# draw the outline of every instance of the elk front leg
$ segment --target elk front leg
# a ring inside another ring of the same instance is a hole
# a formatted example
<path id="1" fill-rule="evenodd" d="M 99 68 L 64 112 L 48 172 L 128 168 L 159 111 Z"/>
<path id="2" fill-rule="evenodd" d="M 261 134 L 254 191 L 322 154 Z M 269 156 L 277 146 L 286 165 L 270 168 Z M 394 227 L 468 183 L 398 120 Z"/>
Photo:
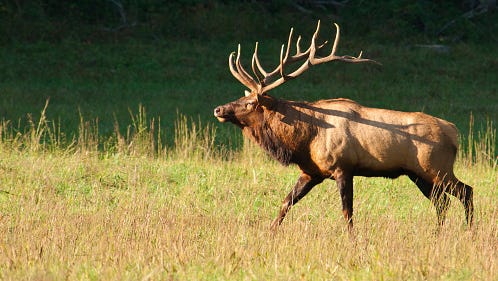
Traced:
<path id="1" fill-rule="evenodd" d="M 271 226 L 271 230 L 275 231 L 280 224 L 281 224 L 283 220 L 290 208 L 306 195 L 314 186 L 322 182 L 324 178 L 318 177 L 313 177 L 307 174 L 302 173 L 300 176 L 292 191 L 289 193 L 283 201 L 279 214 L 276 219 L 272 222 Z"/>
<path id="2" fill-rule="evenodd" d="M 342 209 L 344 217 L 348 224 L 348 229 L 351 234 L 353 227 L 353 222 L 352 218 L 353 214 L 353 178 L 352 174 L 341 171 L 337 171 L 334 175 L 340 194 L 342 203 Z"/>

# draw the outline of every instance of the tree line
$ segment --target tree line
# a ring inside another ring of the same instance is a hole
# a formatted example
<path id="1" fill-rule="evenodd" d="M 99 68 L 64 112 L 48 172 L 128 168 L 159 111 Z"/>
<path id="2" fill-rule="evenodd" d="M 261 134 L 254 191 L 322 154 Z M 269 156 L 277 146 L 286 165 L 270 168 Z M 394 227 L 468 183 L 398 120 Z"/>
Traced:
<path id="1" fill-rule="evenodd" d="M 199 17 L 226 10 L 233 13 L 260 13 L 269 18 L 285 14 L 292 14 L 304 17 L 326 16 L 332 18 L 355 23 L 356 33 L 367 33 L 369 26 L 383 26 L 398 33 L 419 34 L 434 37 L 450 35 L 458 37 L 473 35 L 485 34 L 497 29 L 496 0 L 463 0 L 441 1 L 417 0 L 419 1 L 401 0 L 371 1 L 339 0 L 245 0 L 241 1 L 229 0 L 98 0 L 72 1 L 41 0 L 5 0 L 0 3 L 0 31 L 5 36 L 19 36 L 18 32 L 45 31 L 51 34 L 85 26 L 97 27 L 99 31 L 116 32 L 133 28 L 139 25 L 164 26 L 178 23 L 178 19 L 189 17 Z M 177 30 L 165 28 L 159 32 L 166 36 L 172 35 Z M 195 19 L 192 24 L 200 24 Z M 211 21 L 216 21 L 216 17 L 212 17 Z M 187 21 L 180 24 L 189 24 Z"/>

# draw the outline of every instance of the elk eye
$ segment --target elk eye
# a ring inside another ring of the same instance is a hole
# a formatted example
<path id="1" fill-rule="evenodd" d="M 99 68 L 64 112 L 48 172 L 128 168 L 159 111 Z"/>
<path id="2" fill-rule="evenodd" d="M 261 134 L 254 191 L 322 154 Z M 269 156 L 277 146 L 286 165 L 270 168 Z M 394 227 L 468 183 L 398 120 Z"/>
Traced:
<path id="1" fill-rule="evenodd" d="M 246 108 L 247 110 L 251 110 L 254 109 L 255 105 L 255 104 L 254 102 L 250 102 L 246 104 Z"/>

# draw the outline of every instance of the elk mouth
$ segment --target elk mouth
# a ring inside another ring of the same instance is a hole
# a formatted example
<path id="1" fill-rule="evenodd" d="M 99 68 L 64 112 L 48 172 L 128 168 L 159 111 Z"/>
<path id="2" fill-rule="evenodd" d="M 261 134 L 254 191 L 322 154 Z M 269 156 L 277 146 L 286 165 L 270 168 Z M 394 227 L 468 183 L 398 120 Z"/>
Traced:
<path id="1" fill-rule="evenodd" d="M 226 110 L 223 106 L 219 106 L 214 109 L 214 115 L 218 120 L 218 121 L 222 123 L 232 120 L 234 116 L 232 111 L 230 111 Z"/>
<path id="2" fill-rule="evenodd" d="M 217 116 L 216 117 L 220 123 L 223 123 L 229 121 L 229 119 L 225 117 L 221 117 Z"/>

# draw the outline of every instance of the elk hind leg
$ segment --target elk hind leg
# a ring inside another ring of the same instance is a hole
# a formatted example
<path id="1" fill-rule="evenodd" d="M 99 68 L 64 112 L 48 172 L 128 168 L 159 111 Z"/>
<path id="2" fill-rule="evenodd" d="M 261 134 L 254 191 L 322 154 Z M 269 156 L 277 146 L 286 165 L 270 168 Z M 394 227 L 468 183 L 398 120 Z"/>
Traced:
<path id="1" fill-rule="evenodd" d="M 470 186 L 460 181 L 456 177 L 452 177 L 443 183 L 446 188 L 446 192 L 456 197 L 463 205 L 465 209 L 466 220 L 468 227 L 472 226 L 473 222 L 474 211 L 473 198 L 473 187 Z"/>
<path id="2" fill-rule="evenodd" d="M 450 199 L 441 188 L 437 188 L 433 183 L 425 180 L 415 175 L 409 175 L 409 177 L 417 186 L 427 199 L 428 198 L 433 203 L 436 209 L 437 216 L 438 222 L 438 226 L 442 226 L 445 220 L 447 211 L 450 203 Z"/>
<path id="3" fill-rule="evenodd" d="M 282 204 L 280 211 L 278 215 L 271 225 L 271 230 L 275 231 L 282 222 L 287 213 L 293 205 L 297 203 L 301 199 L 315 186 L 323 181 L 323 178 L 317 177 L 313 177 L 303 173 L 300 176 L 297 182 L 291 192 L 287 195 Z"/>

